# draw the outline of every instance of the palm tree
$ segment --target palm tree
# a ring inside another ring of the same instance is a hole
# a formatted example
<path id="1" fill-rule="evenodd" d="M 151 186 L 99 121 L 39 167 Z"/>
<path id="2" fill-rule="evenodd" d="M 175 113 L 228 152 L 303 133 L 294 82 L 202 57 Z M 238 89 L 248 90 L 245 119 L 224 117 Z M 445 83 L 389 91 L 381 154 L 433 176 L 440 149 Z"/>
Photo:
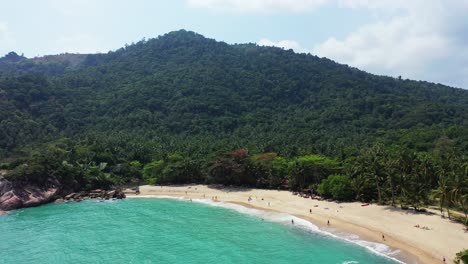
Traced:
<path id="1" fill-rule="evenodd" d="M 427 153 L 419 153 L 416 157 L 417 163 L 418 165 L 416 169 L 416 173 L 418 177 L 417 182 L 419 190 L 421 194 L 422 200 L 426 206 L 429 201 L 429 194 L 433 187 L 434 171 L 433 160 L 431 156 Z"/>
<path id="2" fill-rule="evenodd" d="M 382 205 L 382 194 L 383 190 L 382 185 L 385 180 L 385 172 L 384 167 L 385 169 L 384 161 L 386 160 L 387 154 L 382 144 L 378 144 L 371 148 L 367 153 L 368 157 L 368 161 L 366 165 L 368 166 L 368 175 L 373 178 L 376 185 L 378 196 L 378 203 Z"/>
<path id="3" fill-rule="evenodd" d="M 457 253 L 455 258 L 454 261 L 455 264 L 460 264 L 462 262 L 463 264 L 467 264 L 468 262 L 468 249 L 466 249 Z"/>
<path id="4" fill-rule="evenodd" d="M 468 219 L 467 215 L 468 207 L 468 162 L 463 162 L 465 163 L 460 162 L 458 168 L 457 172 L 452 175 L 452 179 L 450 189 L 450 198 L 452 203 L 457 204 L 461 208 L 464 213 L 465 217 L 465 225 L 468 225 Z"/>
<path id="5" fill-rule="evenodd" d="M 356 194 L 355 199 L 359 201 L 360 200 L 361 200 L 364 189 L 366 187 L 368 180 L 364 175 L 358 175 L 351 179 L 351 187 L 355 193 Z"/>
<path id="6" fill-rule="evenodd" d="M 386 170 L 386 180 L 388 185 L 390 189 L 391 197 L 391 205 L 395 207 L 395 194 L 397 190 L 397 181 L 396 176 L 398 173 L 398 167 L 399 163 L 397 159 L 395 159 L 389 158 L 391 159 L 387 159 L 386 164 L 387 169 Z"/>
<path id="7" fill-rule="evenodd" d="M 439 199 L 439 205 L 441 213 L 443 212 L 443 207 L 446 206 L 447 208 L 448 216 L 450 220 L 450 211 L 448 206 L 450 191 L 450 182 L 448 177 L 444 175 L 440 175 L 439 178 L 438 184 L 438 188 L 433 191 L 434 198 Z"/>
<path id="8" fill-rule="evenodd" d="M 404 203 L 408 203 L 409 202 L 414 204 L 415 196 L 419 194 L 417 185 L 420 184 L 417 180 L 415 169 L 417 165 L 417 161 L 416 156 L 412 153 L 406 150 L 399 151 L 397 162 L 398 167 L 397 170 L 399 171 L 400 179 L 399 178 L 400 186 L 400 203 L 403 208 Z"/>

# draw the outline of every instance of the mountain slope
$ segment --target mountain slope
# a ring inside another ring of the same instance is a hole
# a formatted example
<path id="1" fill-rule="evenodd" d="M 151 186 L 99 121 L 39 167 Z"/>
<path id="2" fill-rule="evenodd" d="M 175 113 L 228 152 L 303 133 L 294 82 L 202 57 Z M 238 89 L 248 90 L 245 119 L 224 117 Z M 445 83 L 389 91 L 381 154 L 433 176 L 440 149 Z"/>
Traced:
<path id="1" fill-rule="evenodd" d="M 153 39 L 137 43 L 107 54 L 71 55 L 67 59 L 33 60 L 11 55 L 0 60 L 0 147 L 5 155 L 28 145 L 51 141 L 63 137 L 86 142 L 98 142 L 120 155 L 148 160 L 152 157 L 180 151 L 191 155 L 204 155 L 215 151 L 243 147 L 257 152 L 274 151 L 286 156 L 312 152 L 338 156 L 352 155 L 361 147 L 377 142 L 383 142 L 388 145 L 400 145 L 421 151 L 430 151 L 439 138 L 447 137 L 463 152 L 468 153 L 468 91 L 435 84 L 377 76 L 326 59 L 271 47 L 259 47 L 253 44 L 231 45 L 206 38 L 198 34 L 181 30 Z"/>

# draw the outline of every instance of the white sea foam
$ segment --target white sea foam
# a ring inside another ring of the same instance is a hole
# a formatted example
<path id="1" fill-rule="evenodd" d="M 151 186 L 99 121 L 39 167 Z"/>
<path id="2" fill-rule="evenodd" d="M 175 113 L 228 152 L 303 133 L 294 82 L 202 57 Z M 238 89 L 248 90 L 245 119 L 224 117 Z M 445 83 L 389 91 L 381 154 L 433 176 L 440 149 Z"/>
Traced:
<path id="1" fill-rule="evenodd" d="M 325 230 L 321 230 L 319 227 L 304 219 L 285 213 L 279 213 L 263 210 L 251 208 L 236 204 L 221 202 L 217 202 L 210 199 L 192 199 L 192 201 L 212 206 L 225 208 L 237 211 L 237 212 L 250 215 L 256 217 L 261 218 L 268 221 L 287 225 L 291 225 L 291 220 L 293 220 L 295 228 L 300 228 L 307 231 L 322 234 L 336 239 L 343 240 L 349 243 L 355 244 L 365 248 L 375 254 L 391 259 L 399 263 L 405 263 L 393 257 L 401 251 L 390 248 L 384 244 L 360 239 L 358 235 L 346 233 L 330 232 Z M 127 198 L 150 198 L 169 199 L 189 201 L 189 199 L 181 197 L 150 195 L 140 195 L 138 196 L 132 196 Z M 355 261 L 344 261 L 343 263 L 359 263 Z"/>

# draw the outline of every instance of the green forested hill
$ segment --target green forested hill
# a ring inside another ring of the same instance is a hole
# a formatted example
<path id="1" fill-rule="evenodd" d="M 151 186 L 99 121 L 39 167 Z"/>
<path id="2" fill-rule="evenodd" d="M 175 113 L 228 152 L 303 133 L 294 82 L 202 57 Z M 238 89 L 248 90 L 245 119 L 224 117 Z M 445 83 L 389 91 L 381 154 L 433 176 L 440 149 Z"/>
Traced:
<path id="1" fill-rule="evenodd" d="M 417 207 L 438 202 L 440 207 L 456 208 L 468 214 L 468 91 L 435 84 L 373 75 L 326 59 L 272 47 L 260 47 L 253 44 L 230 45 L 182 30 L 137 43 L 107 54 L 63 54 L 31 59 L 11 53 L 0 59 L 0 169 L 8 171 L 7 178 L 21 186 L 23 182 L 44 185 L 59 182 L 64 191 L 109 187 L 143 180 L 148 183 L 215 183 L 267 188 L 309 189 L 325 197 L 344 200 L 373 201 Z"/>
<path id="2" fill-rule="evenodd" d="M 107 142 L 130 159 L 149 159 L 155 156 L 176 152 L 198 155 L 244 147 L 254 152 L 276 152 L 287 157 L 307 153 L 318 153 L 338 157 L 352 155 L 361 148 L 379 142 L 388 145 L 400 145 L 419 151 L 431 151 L 437 139 L 445 136 L 454 141 L 457 148 L 465 154 L 468 150 L 468 91 L 436 84 L 376 76 L 326 59 L 271 47 L 260 47 L 253 44 L 231 45 L 206 38 L 195 33 L 182 30 L 137 43 L 107 54 L 49 56 L 42 59 L 27 59 L 12 53 L 0 60 L 0 148 L 4 157 L 21 148 L 66 137 L 83 142 Z"/>

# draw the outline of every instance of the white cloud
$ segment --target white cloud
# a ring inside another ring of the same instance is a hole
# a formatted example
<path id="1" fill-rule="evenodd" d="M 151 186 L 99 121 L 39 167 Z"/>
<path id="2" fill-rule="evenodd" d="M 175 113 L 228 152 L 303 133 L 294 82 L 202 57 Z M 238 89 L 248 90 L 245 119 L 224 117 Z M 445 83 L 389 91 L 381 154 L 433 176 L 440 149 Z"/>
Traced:
<path id="1" fill-rule="evenodd" d="M 258 45 L 263 46 L 267 46 L 280 47 L 286 49 L 286 50 L 291 49 L 295 51 L 295 52 L 304 53 L 309 53 L 309 51 L 304 48 L 297 42 L 293 40 L 283 40 L 276 42 L 273 41 L 265 38 L 263 38 L 257 42 Z"/>
<path id="2" fill-rule="evenodd" d="M 7 24 L 3 22 L 0 21 L 0 57 L 1 57 L 7 53 L 14 50 L 14 46 L 15 42 L 11 32 L 10 31 Z"/>
<path id="3" fill-rule="evenodd" d="M 410 1 L 406 0 L 338 0 L 337 2 L 339 7 L 355 8 L 359 8 L 380 9 L 384 8 L 388 11 L 389 9 L 392 10 L 398 9 L 407 8 L 415 3 L 419 1 L 420 0 L 414 0 Z"/>
<path id="4" fill-rule="evenodd" d="M 271 13 L 272 12 L 290 12 L 299 13 L 314 10 L 328 3 L 331 0 L 187 0 L 190 7 L 211 9 L 216 10 L 239 12 Z"/>
<path id="5" fill-rule="evenodd" d="M 468 0 L 462 0 L 186 0 L 190 7 L 203 8 L 218 11 L 228 11 L 240 13 L 303 13 L 315 11 L 319 8 L 325 6 L 346 9 L 350 12 L 363 11 L 373 15 L 373 22 L 359 27 L 345 36 L 339 38 L 332 35 L 321 43 L 316 43 L 311 49 L 311 53 L 330 58 L 373 73 L 396 76 L 401 75 L 405 78 L 419 79 L 445 83 L 461 87 L 468 88 L 468 78 L 465 71 L 468 60 L 468 15 Z M 258 42 L 259 45 L 276 46 L 301 52 L 308 52 L 308 47 L 304 48 L 297 42 L 293 40 L 286 40 L 275 42 L 268 39 L 263 39 Z"/>
<path id="6" fill-rule="evenodd" d="M 468 65 L 468 51 L 466 51 L 468 22 L 465 16 L 468 11 L 468 4 L 453 0 L 410 1 L 390 0 L 375 1 L 365 0 L 339 0 L 339 6 L 345 8 L 366 8 L 377 14 L 377 22 L 362 26 L 342 39 L 331 37 L 322 43 L 314 46 L 312 53 L 329 58 L 375 73 L 395 76 L 402 75 L 406 78 L 423 79 L 437 82 L 442 81 L 454 85 L 468 88 L 468 79 L 463 72 L 464 65 Z M 446 76 L 451 76 L 451 80 L 441 75 L 444 71 Z"/>
<path id="7" fill-rule="evenodd" d="M 314 47 L 313 53 L 318 55 L 335 59 L 341 62 L 347 63 L 357 67 L 371 68 L 379 70 L 391 71 L 396 70 L 403 72 L 420 69 L 425 65 L 431 61 L 445 57 L 448 52 L 449 41 L 442 35 L 437 32 L 432 32 L 420 29 L 414 26 L 415 21 L 409 17 L 403 18 L 395 18 L 388 22 L 380 22 L 364 26 L 355 32 L 351 33 L 343 40 L 338 40 L 333 37 Z"/>

